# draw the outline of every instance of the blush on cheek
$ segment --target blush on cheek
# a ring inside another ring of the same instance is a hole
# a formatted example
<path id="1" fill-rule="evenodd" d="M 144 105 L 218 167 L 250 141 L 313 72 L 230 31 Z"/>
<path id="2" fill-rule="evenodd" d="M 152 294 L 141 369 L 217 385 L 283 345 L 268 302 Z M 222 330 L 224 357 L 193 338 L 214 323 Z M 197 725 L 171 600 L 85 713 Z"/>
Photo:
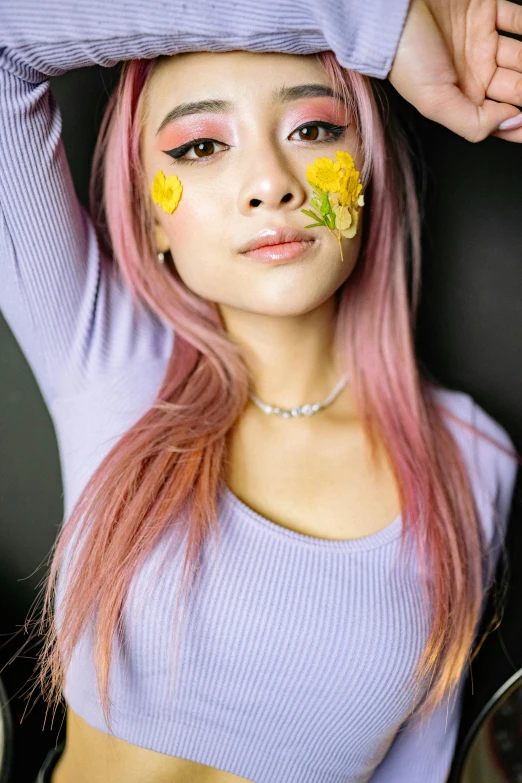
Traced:
<path id="1" fill-rule="evenodd" d="M 172 251 L 175 255 L 175 247 L 185 243 L 197 229 L 197 224 L 185 191 L 184 191 L 177 207 L 172 214 L 163 213 L 162 220 L 165 230 L 171 235 L 173 246 Z"/>
<path id="2" fill-rule="evenodd" d="M 165 214 L 164 218 L 169 229 L 173 231 L 175 240 L 180 236 L 184 235 L 187 222 L 187 217 L 183 208 L 183 194 L 177 207 L 172 214 Z"/>

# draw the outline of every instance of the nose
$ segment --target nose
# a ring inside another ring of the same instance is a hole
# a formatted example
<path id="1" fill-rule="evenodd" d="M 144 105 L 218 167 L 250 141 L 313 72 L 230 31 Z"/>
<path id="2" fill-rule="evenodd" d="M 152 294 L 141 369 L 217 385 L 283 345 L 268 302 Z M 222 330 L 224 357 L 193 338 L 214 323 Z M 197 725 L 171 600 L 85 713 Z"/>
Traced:
<path id="1" fill-rule="evenodd" d="M 307 193 L 298 177 L 292 170 L 289 163 L 281 152 L 269 144 L 263 151 L 258 149 L 250 155 L 242 175 L 243 181 L 239 194 L 239 211 L 246 216 L 259 213 L 261 211 L 296 210 L 304 206 L 307 199 Z"/>

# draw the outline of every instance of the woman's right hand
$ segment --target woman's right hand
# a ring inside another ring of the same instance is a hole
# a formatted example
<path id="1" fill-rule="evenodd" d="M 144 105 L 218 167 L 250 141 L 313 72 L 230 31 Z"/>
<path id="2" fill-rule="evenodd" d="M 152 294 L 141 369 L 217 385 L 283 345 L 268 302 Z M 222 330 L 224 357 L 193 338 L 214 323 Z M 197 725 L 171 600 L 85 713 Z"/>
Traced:
<path id="1" fill-rule="evenodd" d="M 412 0 L 393 64 L 388 77 L 394 88 L 424 116 L 441 124 L 472 142 L 478 142 L 491 135 L 522 144 L 522 113 L 517 111 L 517 106 L 522 106 L 522 42 L 504 35 L 499 35 L 499 31 L 522 35 L 522 7 L 508 0 Z M 521 126 L 513 130 L 498 130 L 499 123 L 511 117 L 520 117 Z"/>

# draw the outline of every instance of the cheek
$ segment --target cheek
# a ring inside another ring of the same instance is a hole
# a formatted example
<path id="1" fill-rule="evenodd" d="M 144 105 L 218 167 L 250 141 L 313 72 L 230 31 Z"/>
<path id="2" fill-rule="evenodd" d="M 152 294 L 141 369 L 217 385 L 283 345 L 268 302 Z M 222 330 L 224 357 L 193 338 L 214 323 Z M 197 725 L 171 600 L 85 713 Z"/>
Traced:
<path id="1" fill-rule="evenodd" d="M 185 245 L 192 232 L 193 226 L 193 218 L 190 209 L 186 203 L 185 192 L 183 192 L 181 199 L 175 211 L 171 214 L 162 213 L 160 218 L 163 226 L 170 240 L 171 251 L 175 254 L 182 245 Z"/>
<path id="2" fill-rule="evenodd" d="M 162 220 L 171 242 L 172 249 L 179 254 L 188 251 L 192 254 L 195 249 L 215 247 L 223 231 L 223 203 L 216 195 L 207 188 L 203 188 L 196 183 L 184 182 L 180 173 L 179 177 L 183 185 L 183 191 L 181 199 L 175 211 L 170 215 L 163 213 Z"/>

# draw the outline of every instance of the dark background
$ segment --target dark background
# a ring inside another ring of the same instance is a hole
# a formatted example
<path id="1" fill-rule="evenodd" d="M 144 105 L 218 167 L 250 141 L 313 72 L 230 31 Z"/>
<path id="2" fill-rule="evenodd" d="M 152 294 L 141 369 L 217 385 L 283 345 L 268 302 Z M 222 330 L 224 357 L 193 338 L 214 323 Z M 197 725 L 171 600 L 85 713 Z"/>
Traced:
<path id="1" fill-rule="evenodd" d="M 441 384 L 467 392 L 505 427 L 522 453 L 522 230 L 522 146 L 492 137 L 474 145 L 424 117 L 398 96 L 388 82 L 382 82 L 392 104 L 402 118 L 418 160 L 424 159 L 426 168 L 426 193 L 423 229 L 423 294 L 417 333 L 417 354 Z M 62 492 L 57 449 L 52 423 L 31 372 L 8 327 L 0 317 L 0 570 L 0 587 L 2 596 L 0 666 L 14 717 L 16 781 L 33 781 L 47 751 L 63 733 L 61 713 L 57 713 L 52 728 L 50 713 L 44 726 L 45 705 L 41 697 L 20 723 L 26 703 L 23 696 L 34 669 L 36 650 L 30 648 L 7 664 L 27 638 L 22 628 L 45 573 L 44 565 L 62 520 Z M 507 536 L 512 559 L 512 576 L 501 634 L 497 631 L 488 639 L 474 665 L 474 695 L 466 693 L 458 748 L 475 715 L 504 680 L 522 665 L 522 585 L 518 573 L 522 562 L 520 472 Z M 63 113 L 63 137 L 79 198 L 87 207 L 90 160 L 105 103 L 120 71 L 118 66 L 109 70 L 97 67 L 77 70 L 51 80 L 51 87 Z"/>

